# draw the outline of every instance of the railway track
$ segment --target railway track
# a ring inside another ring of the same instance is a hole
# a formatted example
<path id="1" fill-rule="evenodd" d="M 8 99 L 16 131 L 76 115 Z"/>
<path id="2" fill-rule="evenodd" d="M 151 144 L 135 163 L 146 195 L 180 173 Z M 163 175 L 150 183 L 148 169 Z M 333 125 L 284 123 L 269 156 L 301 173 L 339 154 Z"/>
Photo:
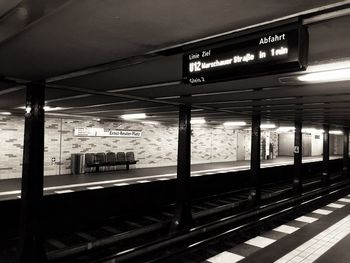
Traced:
<path id="1" fill-rule="evenodd" d="M 112 218 L 108 220 L 103 224 L 93 229 L 88 229 L 70 234 L 47 239 L 46 244 L 47 253 L 51 262 L 90 262 L 94 258 L 105 257 L 108 253 L 117 254 L 129 250 L 147 243 L 151 243 L 168 235 L 170 226 L 174 213 L 174 206 L 171 205 L 159 211 L 155 211 L 149 214 L 135 215 L 127 217 Z M 240 190 L 204 198 L 193 201 L 192 208 L 194 223 L 194 227 L 198 227 L 234 214 L 238 214 L 249 206 L 248 195 L 249 189 L 240 189 Z M 291 184 L 284 183 L 279 185 L 269 184 L 262 187 L 262 198 L 264 204 L 286 197 L 292 194 L 293 190 Z M 309 191 L 316 188 L 321 185 L 320 177 L 306 178 L 303 184 L 305 190 Z M 337 181 L 339 177 L 334 177 L 332 181 Z"/>
<path id="2" fill-rule="evenodd" d="M 181 233 L 169 234 L 169 230 L 174 213 L 174 205 L 169 205 L 157 211 L 151 211 L 148 213 L 136 214 L 118 217 L 113 217 L 93 225 L 83 226 L 77 231 L 50 236 L 46 238 L 45 245 L 46 252 L 50 262 L 114 262 L 113 260 L 129 262 L 138 262 L 139 255 L 132 255 L 132 251 L 147 250 L 147 246 L 151 247 L 169 243 L 169 247 L 166 248 L 168 254 L 172 254 L 171 249 L 171 242 L 177 247 L 176 239 L 193 240 L 192 236 L 194 232 L 189 232 L 190 236 L 186 237 L 186 233 Z M 203 229 L 196 232 L 200 237 L 202 235 L 201 231 L 209 233 L 207 226 L 212 226 L 217 222 L 225 222 L 227 218 L 236 217 L 248 212 L 250 208 L 248 197 L 249 189 L 247 188 L 215 195 L 198 199 L 192 201 L 193 229 Z M 263 185 L 261 192 L 262 194 L 262 205 L 267 205 L 286 198 L 291 198 L 293 191 L 291 183 L 285 182 L 277 184 L 272 183 Z M 320 189 L 321 183 L 320 177 L 313 177 L 305 178 L 303 182 L 303 187 L 306 193 Z M 6 249 L 10 254 L 15 252 L 15 245 L 18 240 L 15 239 L 2 243 L 7 245 L 0 250 Z M 164 257 L 163 250 L 154 249 L 153 258 Z M 342 184 L 340 176 L 333 176 L 332 180 L 333 184 Z M 205 234 L 203 238 L 208 238 Z M 161 252 L 159 256 L 156 253 Z"/>

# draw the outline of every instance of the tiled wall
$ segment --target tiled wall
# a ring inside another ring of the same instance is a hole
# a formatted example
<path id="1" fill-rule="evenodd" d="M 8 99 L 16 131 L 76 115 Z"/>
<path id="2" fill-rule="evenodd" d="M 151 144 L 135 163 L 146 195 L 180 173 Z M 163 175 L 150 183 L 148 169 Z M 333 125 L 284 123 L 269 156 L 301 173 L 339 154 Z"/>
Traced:
<path id="1" fill-rule="evenodd" d="M 71 174 L 71 153 L 103 152 L 134 151 L 136 157 L 139 161 L 136 167 L 152 167 L 172 165 L 176 165 L 177 157 L 178 129 L 177 125 L 171 126 L 145 124 L 139 123 L 105 122 L 71 119 L 46 118 L 45 125 L 45 136 L 44 171 L 45 175 Z M 212 127 L 192 126 L 192 163 L 201 163 L 231 161 L 237 160 L 237 133 L 244 133 L 245 159 L 250 160 L 251 135 L 250 130 L 236 130 L 220 127 Z M 12 117 L 0 117 L 0 137 L 2 148 L 0 155 L 0 179 L 21 177 L 22 169 L 23 134 L 24 118 Z M 93 137 L 79 137 L 73 136 L 73 129 L 85 127 L 95 127 L 115 129 L 123 129 L 142 130 L 142 138 Z M 276 146 L 275 151 L 277 156 L 277 136 L 274 132 L 269 134 Z M 262 137 L 266 136 L 266 132 L 262 132 Z"/>
<path id="2" fill-rule="evenodd" d="M 237 137 L 234 130 L 214 127 L 215 128 L 209 128 L 193 127 L 192 132 L 191 149 L 192 163 L 222 162 L 225 161 L 233 161 L 237 160 Z"/>
<path id="3" fill-rule="evenodd" d="M 1 147 L 0 156 L 0 179 L 7 179 L 16 177 L 20 177 L 22 173 L 22 165 L 23 145 L 24 123 L 24 119 L 19 118 L 7 117 L 0 116 L 0 143 Z"/>
<path id="4" fill-rule="evenodd" d="M 135 152 L 135 156 L 139 161 L 136 167 L 148 167 L 172 165 L 176 163 L 177 157 L 177 142 L 178 130 L 176 126 L 153 125 L 136 123 L 101 122 L 64 119 L 62 125 L 62 161 L 61 174 L 65 174 L 70 173 L 70 158 L 72 153 L 105 152 L 124 152 L 131 151 Z M 82 128 L 84 127 L 100 127 L 113 129 L 142 130 L 142 134 L 141 138 L 129 138 L 107 137 L 77 137 L 73 136 L 73 128 Z"/>
<path id="5" fill-rule="evenodd" d="M 234 130 L 230 129 L 216 128 L 212 129 L 212 135 L 213 133 L 212 140 L 211 144 L 212 146 L 212 162 L 234 161 L 237 160 L 237 136 Z"/>

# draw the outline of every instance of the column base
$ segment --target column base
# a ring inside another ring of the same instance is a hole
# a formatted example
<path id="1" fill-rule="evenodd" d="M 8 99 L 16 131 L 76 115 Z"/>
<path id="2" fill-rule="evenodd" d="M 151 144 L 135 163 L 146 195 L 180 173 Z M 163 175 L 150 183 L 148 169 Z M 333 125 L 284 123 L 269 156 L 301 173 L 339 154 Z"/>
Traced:
<path id="1" fill-rule="evenodd" d="M 293 183 L 293 190 L 294 194 L 301 194 L 303 190 L 302 183 L 300 179 L 298 178 L 294 178 Z"/>
<path id="2" fill-rule="evenodd" d="M 322 175 L 322 183 L 325 187 L 326 186 L 330 184 L 330 180 L 328 172 L 323 172 Z"/>
<path id="3" fill-rule="evenodd" d="M 342 172 L 342 176 L 346 178 L 350 175 L 349 174 L 348 167 L 343 167 Z"/>
<path id="4" fill-rule="evenodd" d="M 260 191 L 258 191 L 255 189 L 251 189 L 248 196 L 248 201 L 251 207 L 252 206 L 256 206 L 260 204 L 261 202 L 261 196 Z"/>
<path id="5" fill-rule="evenodd" d="M 191 211 L 190 207 L 186 207 L 188 208 L 180 208 L 175 211 L 175 215 L 173 220 L 171 224 L 170 232 L 174 232 L 191 228 L 193 224 L 193 220 Z"/>

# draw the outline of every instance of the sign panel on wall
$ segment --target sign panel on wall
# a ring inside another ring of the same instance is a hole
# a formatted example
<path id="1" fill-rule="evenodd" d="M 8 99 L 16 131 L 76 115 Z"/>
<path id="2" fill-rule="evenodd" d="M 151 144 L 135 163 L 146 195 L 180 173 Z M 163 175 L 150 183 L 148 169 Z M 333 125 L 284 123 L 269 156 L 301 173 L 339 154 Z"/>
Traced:
<path id="1" fill-rule="evenodd" d="M 307 67 L 308 45 L 308 34 L 306 28 L 298 23 L 275 28 L 221 42 L 198 50 L 193 51 L 184 55 L 183 60 L 183 76 L 184 82 L 195 85 L 261 75 L 303 70 Z"/>
<path id="2" fill-rule="evenodd" d="M 142 134 L 142 130 L 120 130 L 122 129 L 114 130 L 106 128 L 74 128 L 74 136 L 85 137 L 125 137 L 140 138 Z"/>

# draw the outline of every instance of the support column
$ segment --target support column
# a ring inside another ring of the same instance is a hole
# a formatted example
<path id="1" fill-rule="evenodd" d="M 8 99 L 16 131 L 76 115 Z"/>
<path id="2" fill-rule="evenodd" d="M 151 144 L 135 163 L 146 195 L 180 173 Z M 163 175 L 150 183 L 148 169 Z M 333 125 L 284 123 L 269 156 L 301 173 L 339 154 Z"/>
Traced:
<path id="1" fill-rule="evenodd" d="M 190 226 L 192 222 L 190 191 L 191 153 L 191 127 L 190 123 L 191 117 L 191 107 L 186 105 L 179 105 L 179 125 L 178 148 L 177 169 L 176 192 L 176 209 L 172 229 L 177 230 L 186 228 Z"/>
<path id="2" fill-rule="evenodd" d="M 261 121 L 260 108 L 256 108 L 253 110 L 252 121 L 251 144 L 251 162 L 250 160 L 251 172 L 250 178 L 251 184 L 251 188 L 249 198 L 252 202 L 253 206 L 259 204 L 261 200 L 260 178 L 260 161 L 261 135 L 261 131 L 260 127 Z"/>
<path id="3" fill-rule="evenodd" d="M 343 167 L 342 174 L 344 178 L 347 178 L 349 174 L 349 169 L 348 164 L 349 160 L 349 128 L 347 127 L 346 126 L 343 130 Z"/>
<path id="4" fill-rule="evenodd" d="M 31 83 L 27 85 L 26 96 L 26 109 L 25 118 L 24 141 L 22 179 L 21 206 L 21 211 L 19 231 L 19 250 L 17 262 L 26 263 L 38 262 L 36 263 L 47 262 L 47 260 L 43 245 L 42 226 L 43 194 L 43 177 L 44 155 L 44 113 L 45 85 L 42 83 Z"/>
<path id="5" fill-rule="evenodd" d="M 322 181 L 324 185 L 328 185 L 329 183 L 329 127 L 328 125 L 324 125 L 323 128 L 324 132 L 323 137 L 323 164 L 322 177 Z"/>
<path id="6" fill-rule="evenodd" d="M 294 192 L 299 195 L 302 191 L 302 123 L 300 120 L 296 120 L 295 123 L 294 147 L 294 175 L 293 186 Z"/>

